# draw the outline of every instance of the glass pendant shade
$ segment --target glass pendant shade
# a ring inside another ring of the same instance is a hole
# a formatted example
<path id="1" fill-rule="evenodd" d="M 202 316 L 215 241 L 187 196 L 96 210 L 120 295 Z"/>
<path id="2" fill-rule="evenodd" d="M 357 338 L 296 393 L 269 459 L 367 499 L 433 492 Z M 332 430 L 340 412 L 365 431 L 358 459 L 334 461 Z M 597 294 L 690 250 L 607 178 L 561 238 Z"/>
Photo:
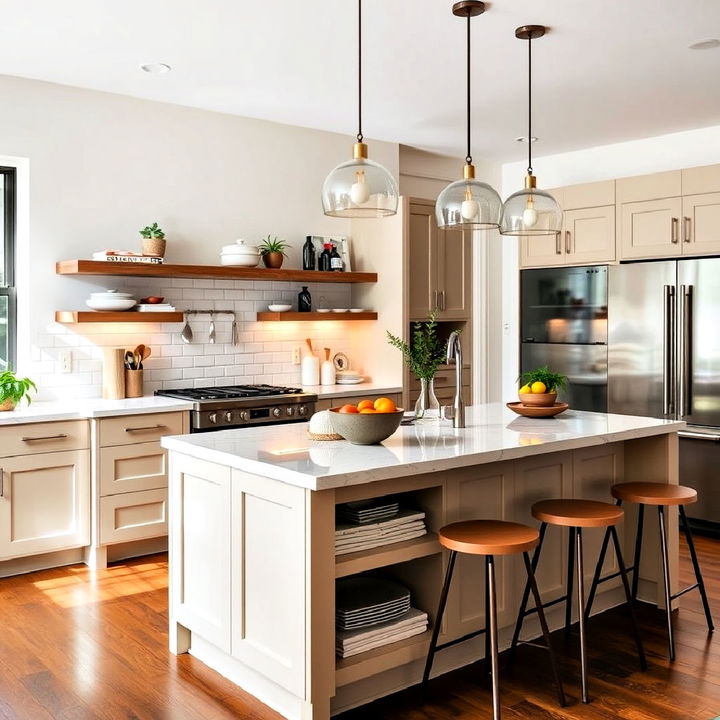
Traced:
<path id="1" fill-rule="evenodd" d="M 489 185 L 472 178 L 454 181 L 443 189 L 436 202 L 436 219 L 438 227 L 466 230 L 477 230 L 499 228 L 502 212 L 502 201 L 497 192 Z"/>
<path id="2" fill-rule="evenodd" d="M 562 210 L 555 199 L 547 192 L 533 188 L 525 188 L 509 196 L 504 205 L 500 231 L 502 235 L 519 236 L 552 235 L 560 233 L 562 228 Z"/>
<path id="3" fill-rule="evenodd" d="M 388 170 L 381 165 L 364 157 L 362 148 L 358 150 L 357 145 L 363 145 L 359 143 L 355 146 L 354 158 L 340 164 L 329 173 L 324 182 L 322 192 L 323 211 L 327 215 L 337 217 L 363 218 L 380 217 L 397 214 L 399 191 L 396 181 Z"/>

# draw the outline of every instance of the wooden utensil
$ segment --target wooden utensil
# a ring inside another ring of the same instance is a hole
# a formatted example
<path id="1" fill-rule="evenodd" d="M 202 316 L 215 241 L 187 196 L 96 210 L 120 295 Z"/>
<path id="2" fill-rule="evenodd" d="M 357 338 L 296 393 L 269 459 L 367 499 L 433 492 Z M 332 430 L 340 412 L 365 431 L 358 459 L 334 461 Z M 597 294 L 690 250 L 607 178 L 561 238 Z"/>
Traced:
<path id="1" fill-rule="evenodd" d="M 142 366 L 142 362 L 149 357 L 152 353 L 151 347 L 147 346 L 142 346 L 143 348 L 141 359 L 141 368 Z"/>
<path id="2" fill-rule="evenodd" d="M 134 349 L 135 363 L 135 369 L 142 369 L 142 355 L 145 348 L 145 344 L 140 344 Z"/>
<path id="3" fill-rule="evenodd" d="M 324 348 L 325 356 L 325 361 L 329 362 L 330 361 L 330 357 L 331 349 L 327 347 Z"/>
<path id="4" fill-rule="evenodd" d="M 306 338 L 305 341 L 308 349 L 311 354 L 313 354 L 313 350 L 312 343 L 310 338 Z"/>

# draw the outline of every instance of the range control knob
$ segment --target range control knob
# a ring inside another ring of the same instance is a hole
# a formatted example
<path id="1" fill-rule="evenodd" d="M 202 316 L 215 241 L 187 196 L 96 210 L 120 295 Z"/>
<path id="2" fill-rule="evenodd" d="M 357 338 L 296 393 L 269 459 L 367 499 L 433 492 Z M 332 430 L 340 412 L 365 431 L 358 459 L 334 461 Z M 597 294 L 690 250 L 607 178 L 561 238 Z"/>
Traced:
<path id="1" fill-rule="evenodd" d="M 233 415 L 231 411 L 227 411 L 225 414 L 225 421 L 228 423 L 232 423 L 233 421 Z"/>
<path id="2" fill-rule="evenodd" d="M 293 416 L 295 412 L 294 407 L 290 406 L 289 405 L 286 409 L 286 415 L 290 417 L 292 417 Z"/>
<path id="3" fill-rule="evenodd" d="M 248 411 L 244 410 L 240 412 L 240 419 L 243 421 L 247 421 L 250 419 L 250 415 Z"/>
<path id="4" fill-rule="evenodd" d="M 307 407 L 304 405 L 300 405 L 298 409 L 298 414 L 301 416 L 305 416 L 307 413 Z"/>
<path id="5" fill-rule="evenodd" d="M 217 424 L 218 418 L 217 413 L 215 412 L 210 412 L 208 416 L 208 420 L 210 424 Z"/>
<path id="6" fill-rule="evenodd" d="M 273 417 L 279 418 L 281 415 L 281 409 L 277 407 L 276 407 L 272 409 L 272 413 Z"/>

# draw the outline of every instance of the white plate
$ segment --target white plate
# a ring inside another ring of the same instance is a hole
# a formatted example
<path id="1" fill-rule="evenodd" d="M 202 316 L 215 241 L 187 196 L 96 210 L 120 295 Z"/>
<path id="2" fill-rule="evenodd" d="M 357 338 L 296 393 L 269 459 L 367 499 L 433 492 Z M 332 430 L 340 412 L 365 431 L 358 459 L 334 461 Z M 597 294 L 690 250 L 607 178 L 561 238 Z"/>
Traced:
<path id="1" fill-rule="evenodd" d="M 342 379 L 336 378 L 336 384 L 345 385 L 345 384 L 350 385 L 359 384 L 365 381 L 363 377 L 359 377 L 354 379 Z"/>
<path id="2" fill-rule="evenodd" d="M 86 305 L 90 308 L 97 311 L 125 311 L 130 309 L 136 305 L 136 301 L 133 299 L 118 299 L 114 301 L 103 299 L 102 301 L 86 300 Z"/>
<path id="3" fill-rule="evenodd" d="M 345 308 L 335 308 L 331 310 L 334 313 L 346 313 L 348 310 Z"/>
<path id="4" fill-rule="evenodd" d="M 321 313 L 328 313 L 332 311 L 328 308 L 318 308 L 317 310 L 316 308 L 316 312 Z"/>
<path id="5" fill-rule="evenodd" d="M 351 308 L 349 311 L 349 312 L 354 313 L 360 313 L 365 312 L 365 309 L 363 308 Z"/>

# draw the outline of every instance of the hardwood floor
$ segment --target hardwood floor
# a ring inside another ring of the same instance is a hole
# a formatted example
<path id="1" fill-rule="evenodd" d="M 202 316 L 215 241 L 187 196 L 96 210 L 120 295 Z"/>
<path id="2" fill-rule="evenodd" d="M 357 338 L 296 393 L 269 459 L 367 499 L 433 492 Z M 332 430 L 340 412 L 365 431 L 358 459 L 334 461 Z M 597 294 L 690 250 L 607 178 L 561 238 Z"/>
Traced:
<path id="1" fill-rule="evenodd" d="M 2 627 L 0 634 L 0 718 L 18 720 L 147 720 L 220 720 L 231 717 L 246 720 L 277 720 L 278 715 L 188 655 L 173 657 L 167 650 L 167 562 L 164 554 L 133 561 L 93 574 L 81 565 L 0 580 Z M 611 612 L 590 621 L 589 644 L 591 705 L 578 702 L 578 667 L 575 637 L 566 645 L 562 633 L 554 634 L 570 704 L 562 710 L 557 706 L 545 652 L 526 646 L 519 649 L 517 666 L 501 670 L 503 718 L 530 720 L 709 720 L 720 715 L 720 639 L 707 635 L 699 597 L 694 592 L 681 598 L 682 611 L 676 619 L 677 661 L 671 666 L 665 657 L 664 615 L 644 606 L 640 614 L 649 665 L 648 673 L 640 673 L 623 612 Z M 490 694 L 488 684 L 479 680 L 479 666 L 471 666 L 432 681 L 429 700 L 423 704 L 415 688 L 340 716 L 344 720 L 477 720 L 490 717 Z M 716 617 L 720 620 L 720 542 L 697 538 L 700 558 Z M 683 549 L 682 582 L 691 582 L 691 566 Z"/>

